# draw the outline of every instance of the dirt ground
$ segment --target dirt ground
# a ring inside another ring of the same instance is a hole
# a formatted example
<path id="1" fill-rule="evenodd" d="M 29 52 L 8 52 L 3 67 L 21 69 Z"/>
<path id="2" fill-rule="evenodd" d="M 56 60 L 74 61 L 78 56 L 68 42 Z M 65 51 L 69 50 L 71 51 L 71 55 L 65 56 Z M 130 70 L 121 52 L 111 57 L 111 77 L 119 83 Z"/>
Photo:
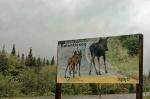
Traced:
<path id="1" fill-rule="evenodd" d="M 116 94 L 114 95 L 102 95 L 101 98 L 97 95 L 78 95 L 76 96 L 77 95 L 73 96 L 62 96 L 62 99 L 136 99 L 136 95 L 134 94 Z M 49 96 L 47 97 L 31 97 L 17 98 L 3 98 L 6 99 L 55 99 L 55 96 Z"/>

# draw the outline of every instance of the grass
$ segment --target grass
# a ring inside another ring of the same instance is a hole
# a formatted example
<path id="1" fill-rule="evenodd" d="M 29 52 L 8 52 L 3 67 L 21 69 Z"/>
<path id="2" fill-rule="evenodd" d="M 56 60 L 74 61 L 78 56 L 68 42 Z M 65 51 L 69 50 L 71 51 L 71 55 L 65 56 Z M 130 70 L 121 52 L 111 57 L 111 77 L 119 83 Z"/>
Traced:
<path id="1" fill-rule="evenodd" d="M 44 96 L 46 97 L 42 96 L 44 97 L 40 96 L 42 97 L 21 97 L 9 98 L 10 99 L 55 99 L 55 96 Z M 4 99 L 9 99 L 7 98 L 1 98 Z"/>
<path id="2" fill-rule="evenodd" d="M 129 56 L 128 52 L 126 48 L 122 47 L 122 45 L 119 39 L 117 38 L 112 38 L 108 40 L 108 48 L 109 50 L 106 55 L 108 62 L 114 67 L 118 69 L 118 71 L 123 73 L 131 75 L 138 76 L 139 64 L 139 59 L 138 55 L 136 56 Z"/>
<path id="3" fill-rule="evenodd" d="M 144 98 L 142 99 L 150 99 L 150 96 L 144 96 Z"/>

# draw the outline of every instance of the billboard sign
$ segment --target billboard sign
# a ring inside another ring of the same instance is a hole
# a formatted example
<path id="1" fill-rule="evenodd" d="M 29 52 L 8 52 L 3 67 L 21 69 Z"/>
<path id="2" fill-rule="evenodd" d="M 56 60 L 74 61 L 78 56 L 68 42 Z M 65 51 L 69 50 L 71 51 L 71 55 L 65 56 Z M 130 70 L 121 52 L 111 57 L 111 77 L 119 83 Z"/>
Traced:
<path id="1" fill-rule="evenodd" d="M 57 72 L 57 83 L 139 83 L 139 61 L 140 57 L 139 53 L 141 48 L 140 43 L 140 38 L 141 34 L 133 34 L 131 35 L 116 36 L 108 37 L 104 37 L 90 38 L 82 39 L 70 40 L 58 41 L 57 58 L 57 65 L 58 63 Z"/>

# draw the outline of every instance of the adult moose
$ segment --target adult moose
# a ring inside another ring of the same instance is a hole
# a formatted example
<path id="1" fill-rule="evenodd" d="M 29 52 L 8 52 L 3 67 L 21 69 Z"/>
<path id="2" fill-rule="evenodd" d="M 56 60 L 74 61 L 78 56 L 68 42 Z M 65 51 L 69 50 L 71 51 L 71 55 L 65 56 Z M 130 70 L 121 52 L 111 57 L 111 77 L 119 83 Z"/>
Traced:
<path id="1" fill-rule="evenodd" d="M 92 46 L 91 44 L 89 48 L 90 50 L 91 58 L 92 56 L 91 61 L 89 75 L 91 75 L 92 63 L 94 65 L 95 71 L 97 75 L 101 75 L 100 66 L 100 57 L 103 56 L 104 63 L 105 69 L 105 73 L 107 73 L 106 63 L 105 60 L 106 60 L 105 51 L 108 51 L 107 43 L 107 39 L 109 38 L 100 38 L 98 42 L 92 44 Z M 99 71 L 97 71 L 95 64 L 95 57 L 97 57 L 99 68 L 98 67 Z"/>

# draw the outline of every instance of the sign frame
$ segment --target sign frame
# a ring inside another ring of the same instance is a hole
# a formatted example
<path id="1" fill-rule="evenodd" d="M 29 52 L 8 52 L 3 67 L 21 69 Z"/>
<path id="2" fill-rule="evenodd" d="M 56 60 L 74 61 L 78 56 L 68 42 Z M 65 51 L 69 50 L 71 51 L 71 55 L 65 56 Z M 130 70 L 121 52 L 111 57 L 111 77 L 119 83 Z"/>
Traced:
<path id="1" fill-rule="evenodd" d="M 140 33 L 139 36 L 139 49 L 140 47 L 139 54 L 139 82 L 140 83 L 136 84 L 136 99 L 143 99 L 143 93 L 142 95 L 143 91 L 143 34 Z M 55 99 L 61 99 L 61 89 L 62 83 L 57 83 L 57 74 L 56 76 L 56 90 Z M 58 53 L 58 49 L 57 48 L 57 53 Z M 58 63 L 58 59 L 57 60 L 57 65 Z M 57 55 L 58 58 L 58 54 Z"/>

